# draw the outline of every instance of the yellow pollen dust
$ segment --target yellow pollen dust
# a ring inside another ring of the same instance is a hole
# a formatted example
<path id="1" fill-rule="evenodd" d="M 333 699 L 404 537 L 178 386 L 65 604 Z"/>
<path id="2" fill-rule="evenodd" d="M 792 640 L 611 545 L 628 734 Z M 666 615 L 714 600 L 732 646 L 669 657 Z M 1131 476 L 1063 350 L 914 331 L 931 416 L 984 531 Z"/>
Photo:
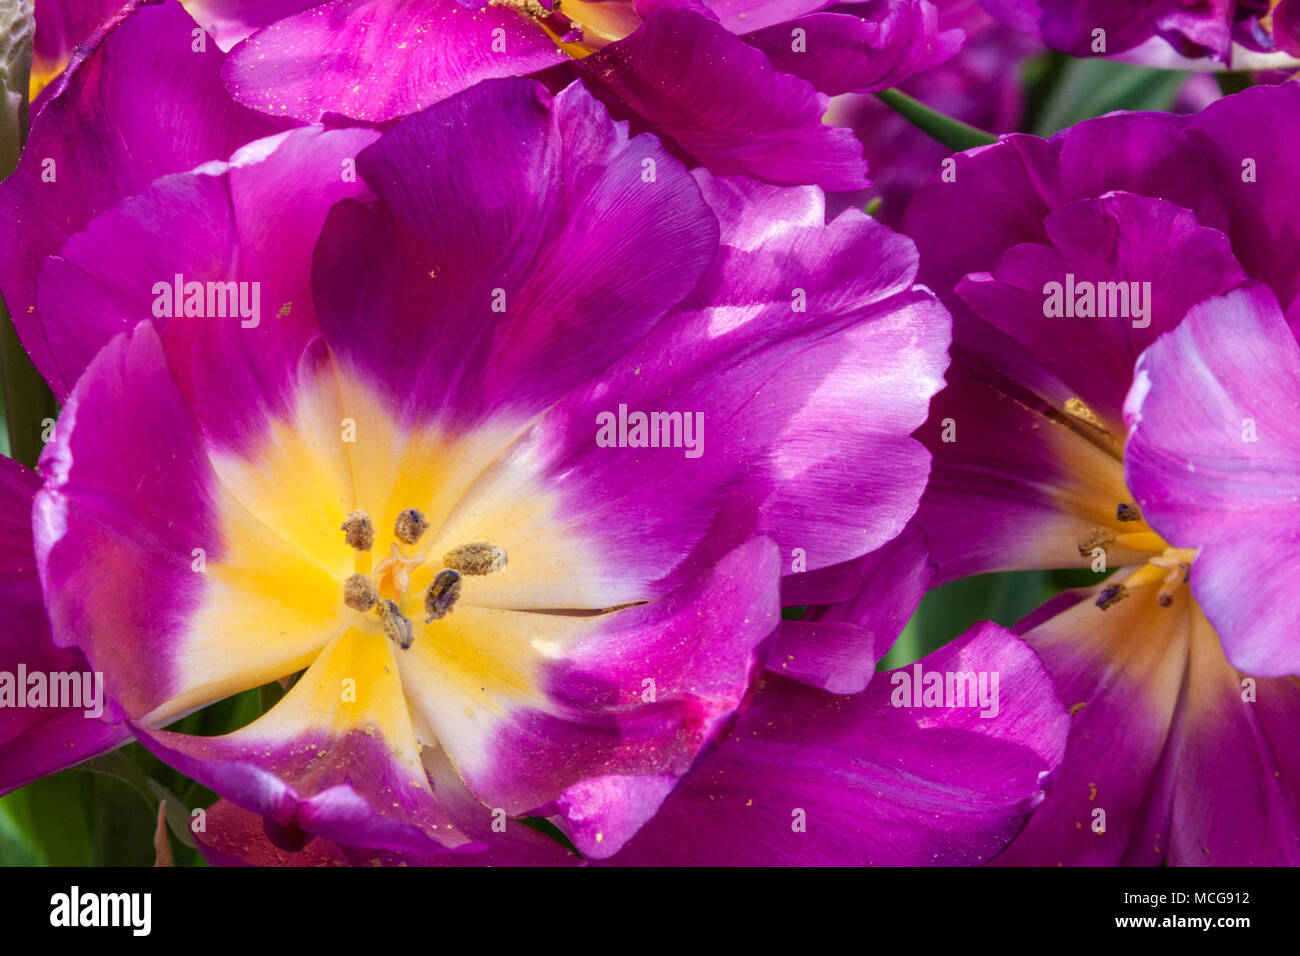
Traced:
<path id="1" fill-rule="evenodd" d="M 513 8 L 533 18 L 543 18 L 549 15 L 549 11 L 537 0 L 489 0 L 489 6 L 497 6 Z"/>
<path id="2" fill-rule="evenodd" d="M 1077 397 L 1070 397 L 1064 404 L 1064 411 L 1073 418 L 1102 431 L 1106 431 L 1104 424 L 1088 405 Z"/>

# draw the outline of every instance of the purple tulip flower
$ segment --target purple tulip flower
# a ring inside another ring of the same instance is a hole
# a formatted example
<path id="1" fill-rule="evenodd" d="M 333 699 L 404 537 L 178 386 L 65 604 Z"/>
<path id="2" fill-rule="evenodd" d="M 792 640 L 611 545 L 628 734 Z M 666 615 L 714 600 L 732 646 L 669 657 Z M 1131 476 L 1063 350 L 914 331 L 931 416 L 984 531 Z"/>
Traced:
<path id="1" fill-rule="evenodd" d="M 980 0 L 993 15 L 1055 49 L 1077 56 L 1105 55 L 1165 68 L 1269 69 L 1295 66 L 1300 55 L 1300 4 L 1295 0 L 1218 0 L 1193 4 L 1182 0 Z"/>
<path id="2" fill-rule="evenodd" d="M 549 817 L 585 858 L 749 860 L 765 844 L 772 862 L 974 862 L 988 858 L 1019 829 L 1063 753 L 1066 716 L 1038 659 L 1011 634 L 989 625 L 929 662 L 941 675 L 983 672 L 1002 697 L 978 709 L 867 686 L 875 655 L 861 623 L 781 629 L 779 585 L 795 548 L 809 577 L 847 561 L 908 552 L 894 539 L 916 511 L 930 456 L 913 437 L 948 364 L 949 316 L 917 278 L 913 244 L 855 210 L 826 223 L 821 192 L 690 171 L 650 134 L 633 135 L 578 83 L 553 96 L 532 80 L 486 81 L 386 129 L 305 127 L 279 131 L 224 96 L 220 54 L 190 51 L 190 21 L 174 3 L 129 10 L 53 86 L 16 174 L 0 186 L 6 235 L 0 285 L 36 362 L 65 403 L 36 481 L 16 470 L 5 499 L 13 529 L 30 513 L 34 539 L 6 532 L 4 560 L 21 569 L 34 557 L 50 628 L 3 647 L 4 662 L 68 660 L 104 677 L 102 716 L 57 715 L 5 733 L 0 787 L 8 788 L 134 737 L 155 754 L 224 797 L 198 837 L 214 861 L 574 862 L 574 856 L 514 818 Z M 193 737 L 163 728 L 207 703 L 279 680 L 292 685 L 257 721 L 221 737 Z M 23 571 L 13 587 L 39 624 L 35 577 Z M 737 814 L 724 827 L 713 809 L 724 790 Z"/>
<path id="3" fill-rule="evenodd" d="M 719 175 L 744 174 L 778 184 L 815 183 L 829 189 L 856 189 L 867 185 L 861 147 L 850 131 L 822 124 L 830 94 L 887 88 L 950 57 L 961 46 L 962 32 L 939 30 L 935 10 L 928 0 L 851 0 L 834 6 L 827 0 L 453 0 L 293 0 L 253 4 L 228 0 L 191 0 L 190 9 L 232 55 L 223 75 L 238 101 L 273 115 L 314 122 L 326 111 L 377 123 L 415 112 L 487 78 L 528 75 L 549 69 L 560 83 L 576 74 L 621 117 L 670 139 L 676 150 Z"/>
<path id="4" fill-rule="evenodd" d="M 1017 134 L 959 156 L 950 180 L 935 179 L 916 195 L 905 220 L 921 251 L 921 276 L 954 313 L 954 365 L 922 436 L 935 455 L 935 471 L 919 515 L 942 581 L 983 571 L 1088 567 L 1114 576 L 1050 602 L 1018 628 L 1046 662 L 1074 719 L 1060 780 L 1001 862 L 1176 864 L 1293 863 L 1300 859 L 1300 748 L 1300 646 L 1295 637 L 1300 608 L 1284 568 L 1295 543 L 1295 429 L 1286 416 L 1295 406 L 1295 343 L 1281 315 L 1294 317 L 1300 282 L 1300 218 L 1293 214 L 1300 89 L 1289 85 L 1259 88 L 1216 102 L 1196 117 L 1122 113 L 1078 124 L 1047 141 Z M 1242 440 L 1247 418 L 1258 424 L 1258 444 Z"/>

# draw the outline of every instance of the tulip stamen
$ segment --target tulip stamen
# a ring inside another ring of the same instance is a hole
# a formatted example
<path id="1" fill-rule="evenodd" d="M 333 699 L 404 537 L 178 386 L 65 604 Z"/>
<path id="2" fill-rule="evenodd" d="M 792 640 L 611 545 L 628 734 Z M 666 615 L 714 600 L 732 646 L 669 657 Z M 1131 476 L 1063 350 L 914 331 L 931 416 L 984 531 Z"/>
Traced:
<path id="1" fill-rule="evenodd" d="M 352 510 L 339 527 L 344 532 L 345 540 L 348 546 L 356 551 L 369 552 L 373 547 L 375 538 L 374 525 L 367 513 L 361 510 Z"/>
<path id="2" fill-rule="evenodd" d="M 1107 551 L 1116 542 L 1116 534 L 1110 529 L 1102 527 L 1096 527 L 1083 538 L 1078 541 L 1076 546 L 1080 555 L 1086 558 L 1090 556 L 1095 549 L 1100 548 Z"/>
<path id="3" fill-rule="evenodd" d="M 1170 607 L 1173 603 L 1175 593 L 1189 578 L 1191 565 L 1196 555 L 1196 549 L 1166 547 L 1149 558 L 1147 562 L 1127 577 L 1122 583 L 1103 588 L 1096 602 L 1098 607 L 1105 611 L 1134 590 L 1159 584 L 1155 602 L 1161 607 Z"/>
<path id="4" fill-rule="evenodd" d="M 443 563 L 445 567 L 467 575 L 479 576 L 502 571 L 506 566 L 508 558 L 505 549 L 483 542 L 475 542 L 459 546 L 443 555 Z"/>
<path id="5" fill-rule="evenodd" d="M 1128 589 L 1125 584 L 1121 583 L 1104 587 L 1096 600 L 1096 606 L 1105 611 L 1130 595 Z"/>
<path id="6" fill-rule="evenodd" d="M 349 607 L 362 612 L 368 611 L 375 605 L 379 598 L 377 588 L 368 574 L 354 573 L 344 581 L 344 603 Z"/>
<path id="7" fill-rule="evenodd" d="M 428 615 L 425 622 L 427 624 L 440 619 L 451 612 L 459 598 L 461 589 L 461 574 L 453 569 L 448 568 L 439 572 L 427 591 L 425 599 L 425 610 Z"/>
<path id="8" fill-rule="evenodd" d="M 385 599 L 379 601 L 376 607 L 376 612 L 382 621 L 385 633 L 404 650 L 409 649 L 414 639 L 414 635 L 411 621 L 402 613 L 395 601 Z"/>
<path id="9" fill-rule="evenodd" d="M 412 622 L 399 608 L 411 584 L 412 572 L 429 561 L 436 540 L 417 553 L 409 555 L 407 548 L 412 548 L 424 537 L 431 525 L 419 509 L 407 508 L 400 512 L 395 521 L 388 555 L 371 568 L 371 552 L 375 543 L 374 523 L 362 510 L 353 510 L 341 524 L 347 544 L 354 549 L 356 571 L 343 582 L 344 605 L 363 613 L 374 609 L 388 637 L 407 650 L 415 640 Z M 444 568 L 436 574 L 425 595 L 426 625 L 443 618 L 453 610 L 461 595 L 462 575 L 481 576 L 504 571 L 508 560 L 506 549 L 484 542 L 471 542 L 455 548 L 443 555 Z"/>

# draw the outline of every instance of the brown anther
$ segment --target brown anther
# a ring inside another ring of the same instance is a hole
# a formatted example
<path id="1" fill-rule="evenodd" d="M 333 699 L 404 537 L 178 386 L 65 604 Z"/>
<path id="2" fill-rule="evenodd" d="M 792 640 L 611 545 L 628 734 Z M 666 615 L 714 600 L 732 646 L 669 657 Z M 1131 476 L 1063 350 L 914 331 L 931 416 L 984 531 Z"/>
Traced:
<path id="1" fill-rule="evenodd" d="M 1081 556 L 1088 557 L 1097 548 L 1107 549 L 1114 543 L 1115 537 L 1113 532 L 1108 529 L 1099 527 L 1094 529 L 1086 536 L 1078 542 L 1077 547 Z"/>
<path id="2" fill-rule="evenodd" d="M 1129 596 L 1128 588 L 1122 584 L 1116 584 L 1105 588 L 1101 591 L 1096 601 L 1096 606 L 1103 610 L 1108 610 L 1108 609 Z"/>
<path id="3" fill-rule="evenodd" d="M 412 508 L 408 508 L 399 513 L 395 523 L 394 534 L 401 541 L 407 544 L 416 544 L 429 528 L 429 523 L 421 511 Z"/>
<path id="4" fill-rule="evenodd" d="M 1117 507 L 1116 517 L 1119 522 L 1133 522 L 1141 520 L 1141 514 L 1138 508 L 1134 505 L 1126 503 L 1120 503 Z"/>
<path id="5" fill-rule="evenodd" d="M 1166 608 L 1171 606 L 1173 602 L 1173 594 L 1162 591 L 1157 596 L 1157 602 L 1160 607 Z"/>
<path id="6" fill-rule="evenodd" d="M 379 600 L 377 611 L 383 623 L 385 633 L 404 650 L 409 648 L 413 642 L 414 637 L 411 621 L 402 614 L 396 602 L 387 599 Z"/>
<path id="7" fill-rule="evenodd" d="M 453 609 L 460 596 L 461 586 L 461 574 L 453 569 L 445 569 L 437 575 L 427 591 L 425 599 L 426 623 L 441 619 Z"/>
<path id="8" fill-rule="evenodd" d="M 375 537 L 373 523 L 370 518 L 363 510 L 353 510 L 339 527 L 345 534 L 345 540 L 349 547 L 359 551 L 370 551 L 373 546 Z"/>
<path id="9" fill-rule="evenodd" d="M 347 606 L 359 611 L 365 612 L 374 606 L 378 599 L 378 593 L 374 583 L 368 575 L 356 573 L 350 576 L 344 581 L 344 601 Z"/>
<path id="10" fill-rule="evenodd" d="M 479 542 L 459 546 L 443 556 L 444 566 L 468 575 L 477 576 L 502 571 L 507 563 L 507 555 L 505 550 L 487 543 Z"/>

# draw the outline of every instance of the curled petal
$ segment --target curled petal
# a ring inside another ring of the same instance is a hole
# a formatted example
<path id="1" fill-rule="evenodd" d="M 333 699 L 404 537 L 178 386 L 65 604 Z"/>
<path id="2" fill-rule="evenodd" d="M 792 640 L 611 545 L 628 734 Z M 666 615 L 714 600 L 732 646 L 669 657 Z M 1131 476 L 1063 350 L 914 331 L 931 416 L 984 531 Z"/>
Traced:
<path id="1" fill-rule="evenodd" d="M 1229 661 L 1248 672 L 1269 677 L 1300 673 L 1300 636 L 1295 631 L 1300 615 L 1300 595 L 1285 573 L 1273 573 L 1288 562 L 1300 537 L 1300 431 L 1295 413 L 1300 406 L 1300 349 L 1270 289 L 1259 285 L 1199 304 L 1178 328 L 1144 352 L 1125 411 L 1131 430 L 1126 456 L 1127 481 L 1149 522 L 1174 546 L 1200 549 L 1190 571 L 1190 586 L 1221 637 Z"/>
<path id="2" fill-rule="evenodd" d="M 0 187 L 0 289 L 27 351 L 60 400 L 68 396 L 81 365 L 66 369 L 46 337 L 36 310 L 36 280 L 42 261 L 99 213 L 163 175 L 188 169 L 210 160 L 227 158 L 240 145 L 277 131 L 273 122 L 233 102 L 217 75 L 224 57 L 217 50 L 191 51 L 193 23 L 175 0 L 160 5 L 137 2 L 126 6 L 81 49 L 59 81 L 51 86 L 48 102 L 36 118 L 17 170 Z"/>
<path id="3" fill-rule="evenodd" d="M 136 726 L 142 744 L 177 769 L 265 819 L 267 836 L 281 849 L 298 850 L 313 836 L 374 849 L 428 853 L 469 843 L 438 804 L 431 781 L 420 760 L 420 750 L 401 689 L 394 645 L 381 634 L 350 631 L 337 639 L 322 652 L 282 700 L 255 722 L 233 733 L 217 738 L 202 738 Z"/>
<path id="4" fill-rule="evenodd" d="M 817 13 L 760 30 L 745 39 L 766 53 L 779 71 L 805 78 L 824 94 L 836 95 L 851 92 L 872 92 L 893 87 L 915 75 L 947 61 L 959 51 L 966 36 L 962 30 L 939 30 L 936 7 L 924 0 L 899 0 L 886 4 L 863 4 L 860 13 Z"/>
<path id="5" fill-rule="evenodd" d="M 828 189 L 858 189 L 868 185 L 861 146 L 850 131 L 823 125 L 822 118 L 830 101 L 805 80 L 777 70 L 762 52 L 749 46 L 719 24 L 686 10 L 666 8 L 653 12 L 635 33 L 577 62 L 583 77 L 597 92 L 618 101 L 716 175 L 747 175 L 772 183 L 816 183 Z"/>
<path id="6" fill-rule="evenodd" d="M 901 689 L 912 668 L 884 674 L 861 694 L 845 698 L 770 675 L 731 736 L 703 761 L 661 811 L 613 862 L 630 865 L 773 865 L 957 865 L 984 862 L 1013 838 L 1043 795 L 1043 785 L 1064 754 L 1068 718 L 1040 661 L 1025 645 L 997 625 L 984 624 L 919 663 L 923 671 L 941 674 L 985 672 L 987 688 L 996 672 L 999 698 L 996 717 L 977 706 L 915 707 Z"/>
<path id="7" fill-rule="evenodd" d="M 5 626 L 0 633 L 0 794 L 111 749 L 130 737 L 125 726 L 102 718 L 104 701 L 102 679 L 98 684 L 82 653 L 57 646 L 51 639 L 33 549 L 31 525 L 32 500 L 40 484 L 38 475 L 7 458 L 0 457 L 0 603 L 5 609 Z M 59 696 L 66 689 L 67 699 Z"/>

